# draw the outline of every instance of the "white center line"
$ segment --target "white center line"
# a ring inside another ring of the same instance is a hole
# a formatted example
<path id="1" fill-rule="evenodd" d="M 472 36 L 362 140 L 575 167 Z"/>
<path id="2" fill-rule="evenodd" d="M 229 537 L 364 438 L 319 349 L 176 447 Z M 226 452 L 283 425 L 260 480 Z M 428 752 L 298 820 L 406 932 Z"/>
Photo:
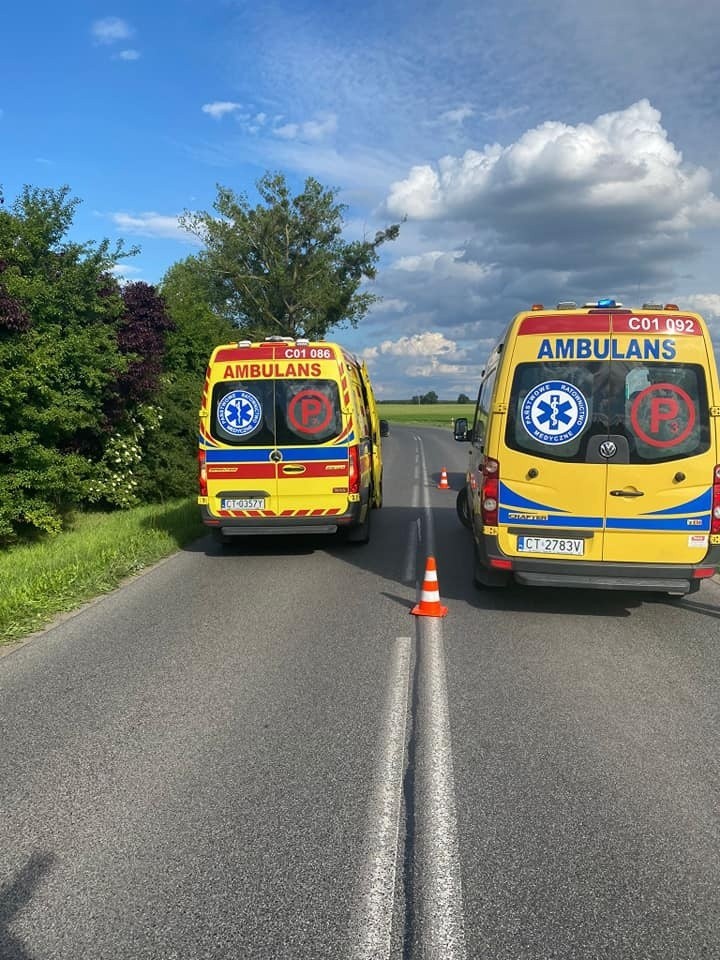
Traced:
<path id="1" fill-rule="evenodd" d="M 441 620 L 427 618 L 420 625 L 420 667 L 418 681 L 418 739 L 415 812 L 416 824 L 416 917 L 423 960 L 467 960 L 464 917 L 449 713 Z"/>
<path id="2" fill-rule="evenodd" d="M 379 744 L 379 758 L 376 769 L 365 834 L 366 847 L 362 871 L 359 880 L 352 929 L 351 960 L 388 960 L 390 953 L 403 778 L 411 652 L 411 637 L 397 637 L 393 646 L 391 668 Z"/>
<path id="3" fill-rule="evenodd" d="M 418 618 L 418 638 L 420 665 L 418 677 L 417 755 L 415 811 L 416 876 L 417 919 L 422 960 L 467 960 L 464 924 L 464 915 L 447 687 L 443 644 L 442 621 L 434 618 Z M 420 439 L 420 455 L 422 471 L 423 512 L 426 554 L 434 556 L 435 538 L 424 447 Z"/>

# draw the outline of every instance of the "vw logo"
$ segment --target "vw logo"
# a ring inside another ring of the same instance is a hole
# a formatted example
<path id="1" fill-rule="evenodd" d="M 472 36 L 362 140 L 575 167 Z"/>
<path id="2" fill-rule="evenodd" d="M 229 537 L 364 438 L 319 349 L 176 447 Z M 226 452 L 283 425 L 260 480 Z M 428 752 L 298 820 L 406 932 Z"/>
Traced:
<path id="1" fill-rule="evenodd" d="M 615 443 L 611 441 L 605 441 L 600 445 L 599 450 L 600 454 L 606 459 L 612 458 L 617 452 L 617 448 Z"/>
<path id="2" fill-rule="evenodd" d="M 275 449 L 270 452 L 269 457 L 270 460 L 275 463 L 281 462 L 283 458 L 280 450 Z"/>

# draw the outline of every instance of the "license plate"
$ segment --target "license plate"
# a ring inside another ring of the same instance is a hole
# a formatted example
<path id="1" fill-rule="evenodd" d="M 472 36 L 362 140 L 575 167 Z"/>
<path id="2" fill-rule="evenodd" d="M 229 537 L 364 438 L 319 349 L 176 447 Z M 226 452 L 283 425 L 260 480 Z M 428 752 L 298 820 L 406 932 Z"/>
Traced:
<path id="1" fill-rule="evenodd" d="M 580 556 L 584 554 L 584 540 L 580 538 L 576 539 L 526 536 L 518 536 L 517 543 L 518 552 L 553 554 Z"/>
<path id="2" fill-rule="evenodd" d="M 261 510 L 265 508 L 265 502 L 264 498 L 237 498 L 233 499 L 221 499 L 221 509 L 226 510 Z"/>

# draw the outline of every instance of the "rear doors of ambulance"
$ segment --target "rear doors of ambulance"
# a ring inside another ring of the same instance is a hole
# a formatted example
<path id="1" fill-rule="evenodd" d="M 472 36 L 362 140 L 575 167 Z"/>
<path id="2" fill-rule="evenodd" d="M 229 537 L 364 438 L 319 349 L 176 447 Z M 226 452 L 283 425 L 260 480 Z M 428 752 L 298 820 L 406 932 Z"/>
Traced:
<path id="1" fill-rule="evenodd" d="M 708 375 L 713 358 L 708 353 L 710 345 L 697 315 L 659 313 L 647 316 L 612 314 L 613 348 L 611 359 L 610 393 L 613 406 L 608 439 L 609 449 L 604 450 L 607 466 L 604 560 L 620 562 L 694 564 L 702 561 L 709 548 L 713 476 L 716 458 L 709 399 L 712 388 Z"/>
<path id="2" fill-rule="evenodd" d="M 279 343 L 219 350 L 211 367 L 209 437 L 207 453 L 208 497 L 212 514 L 237 518 L 322 516 L 340 514 L 346 511 L 348 479 L 347 418 L 343 409 L 338 362 L 331 347 L 310 348 Z"/>
<path id="3" fill-rule="evenodd" d="M 644 563 L 697 563 L 707 553 L 714 455 L 709 415 L 707 342 L 697 318 L 677 315 L 642 318 L 628 312 L 592 313 L 527 317 L 519 323 L 507 400 L 508 411 L 500 469 L 502 479 L 500 547 L 509 555 L 575 558 L 579 560 Z"/>
<path id="4" fill-rule="evenodd" d="M 607 436 L 607 423 L 602 410 L 602 384 L 609 378 L 609 359 L 591 358 L 592 342 L 609 338 L 609 316 L 530 314 L 520 318 L 507 340 L 509 371 L 496 396 L 493 420 L 500 420 L 498 537 L 501 550 L 510 557 L 555 558 L 571 561 L 602 561 L 604 546 L 604 513 L 606 501 L 606 467 L 592 453 Z M 577 348 L 580 340 L 591 345 L 587 350 Z M 505 418 L 497 418 L 498 410 L 507 412 Z"/>

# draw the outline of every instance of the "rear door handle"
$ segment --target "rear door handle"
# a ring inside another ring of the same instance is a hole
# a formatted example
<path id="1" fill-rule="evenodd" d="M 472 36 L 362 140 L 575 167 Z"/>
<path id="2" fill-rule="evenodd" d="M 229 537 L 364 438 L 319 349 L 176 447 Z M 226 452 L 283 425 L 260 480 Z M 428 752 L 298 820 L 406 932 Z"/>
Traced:
<path id="1" fill-rule="evenodd" d="M 620 497 L 626 497 L 631 498 L 640 497 L 644 495 L 644 493 L 640 491 L 635 490 L 631 491 L 627 490 L 611 490 L 610 493 L 611 496 Z"/>

